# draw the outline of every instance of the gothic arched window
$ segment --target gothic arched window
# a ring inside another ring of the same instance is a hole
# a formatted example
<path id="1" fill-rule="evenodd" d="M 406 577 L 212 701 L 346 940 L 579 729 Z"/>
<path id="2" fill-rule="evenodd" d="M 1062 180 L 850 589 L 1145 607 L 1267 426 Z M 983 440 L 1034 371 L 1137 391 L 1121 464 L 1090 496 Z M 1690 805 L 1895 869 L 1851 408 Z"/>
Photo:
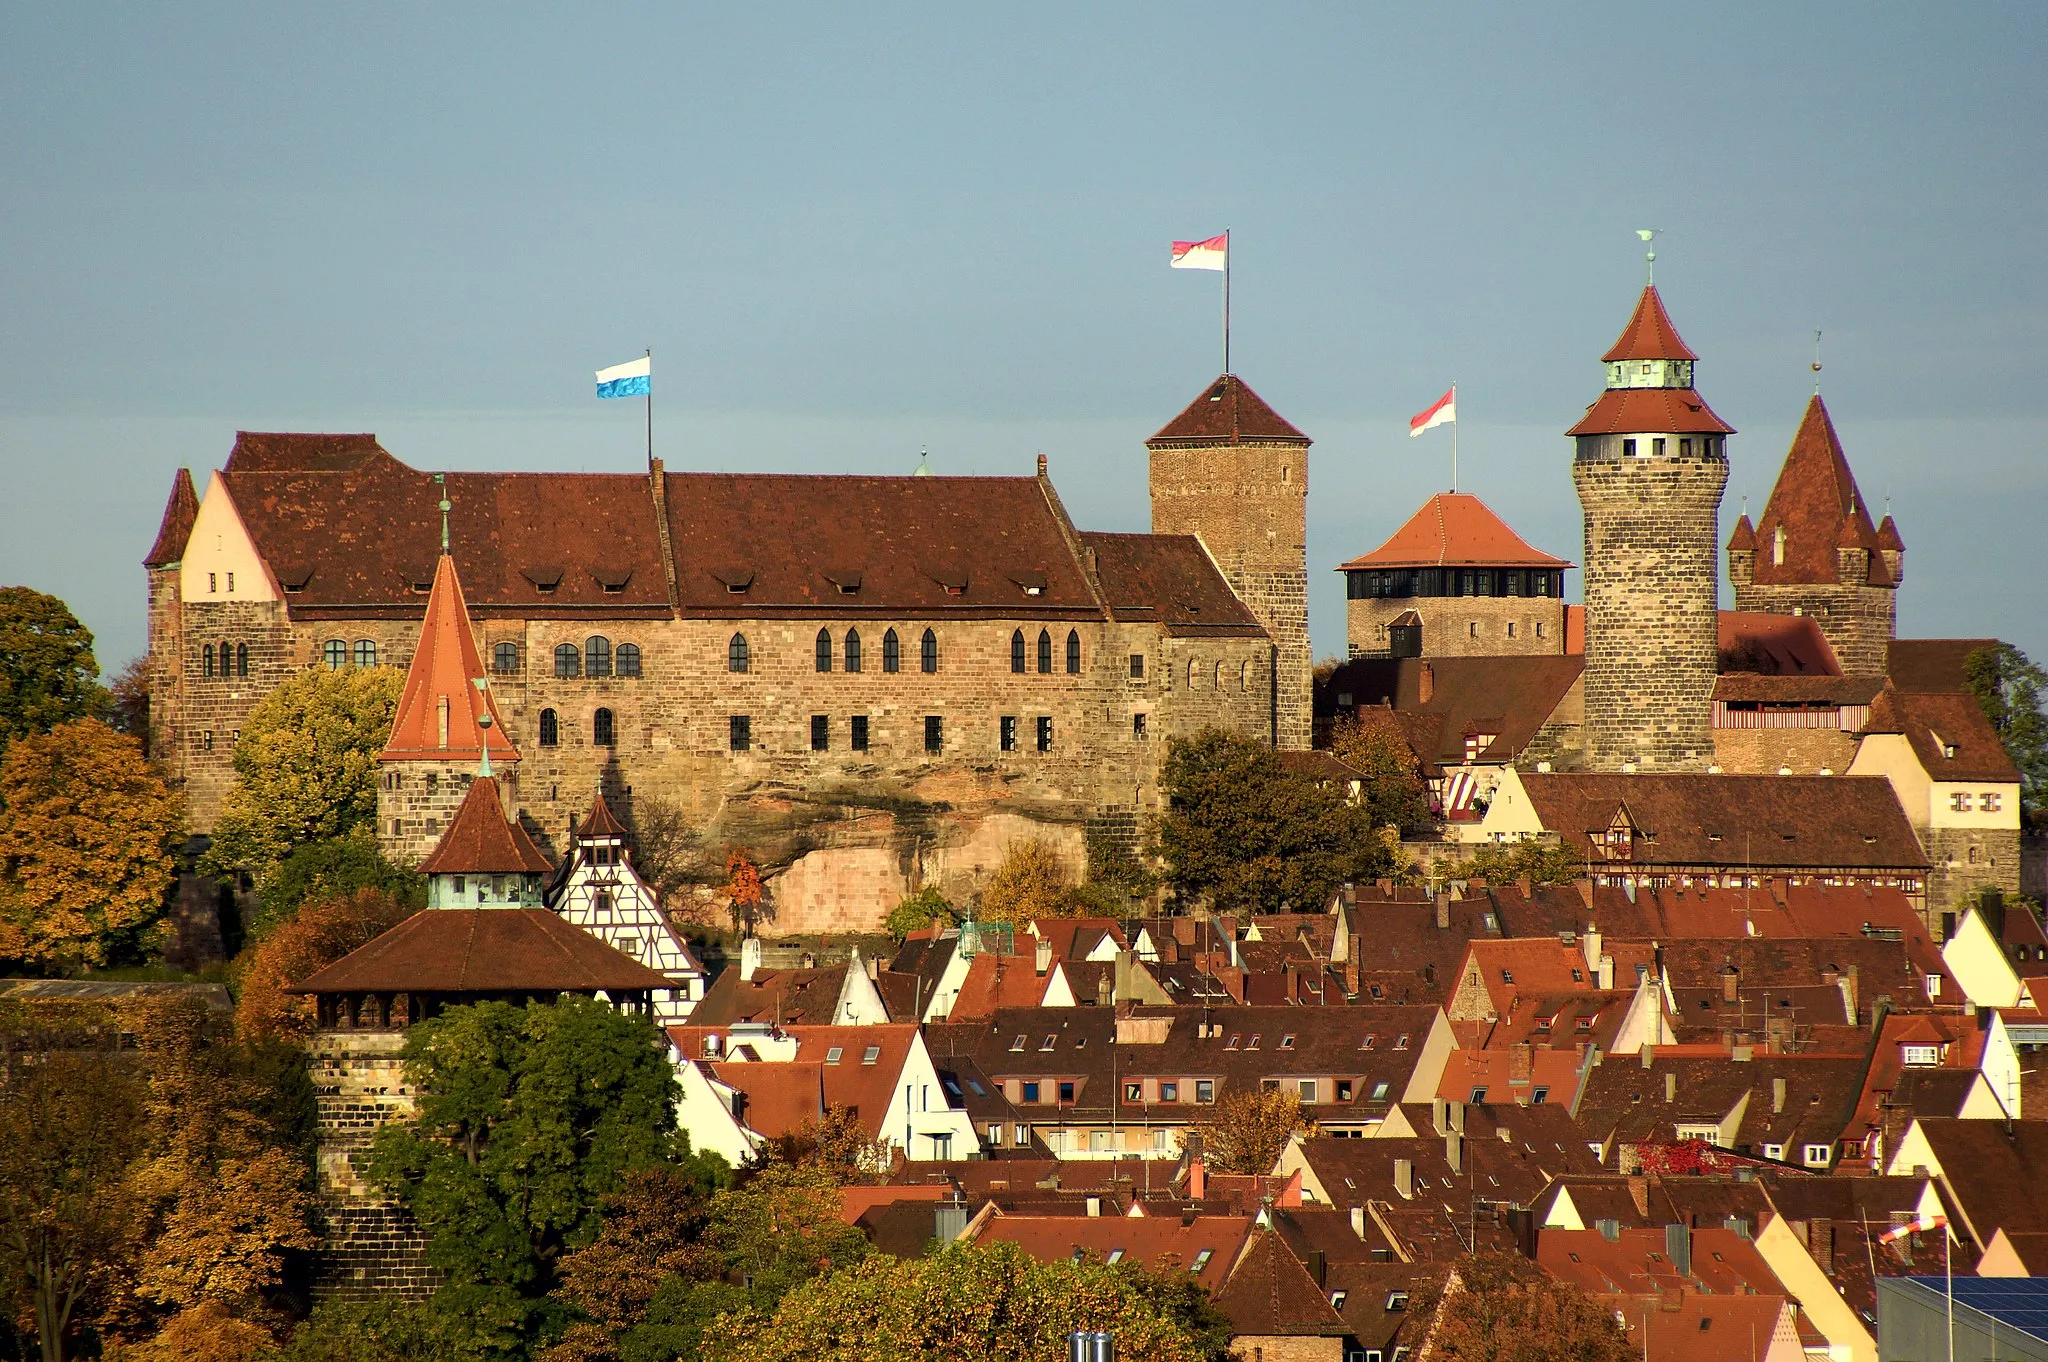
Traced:
<path id="1" fill-rule="evenodd" d="M 202 653 L 202 668 L 203 676 L 210 678 L 214 675 L 215 667 L 215 652 L 214 647 L 211 643 L 203 644 Z"/>
<path id="2" fill-rule="evenodd" d="M 641 650 L 637 644 L 622 643 L 617 646 L 615 653 L 615 663 L 616 675 L 622 678 L 637 679 L 642 675 Z"/>
<path id="3" fill-rule="evenodd" d="M 832 670 L 833 658 L 833 642 L 829 629 L 820 628 L 815 640 L 815 668 L 817 672 L 828 673 Z"/>
<path id="4" fill-rule="evenodd" d="M 594 710 L 592 732 L 594 746 L 608 748 L 614 746 L 614 718 L 612 710 L 602 707 Z"/>
<path id="5" fill-rule="evenodd" d="M 749 671 L 750 661 L 750 652 L 748 642 L 743 633 L 735 633 L 728 642 L 728 671 L 735 673 L 745 673 Z"/>
<path id="6" fill-rule="evenodd" d="M 232 646 L 227 640 L 222 640 L 218 647 L 218 653 L 221 677 L 226 678 L 231 675 Z"/>
<path id="7" fill-rule="evenodd" d="M 900 644 L 897 632 L 892 627 L 885 632 L 883 640 L 883 672 L 888 673 L 897 673 L 900 669 Z"/>
<path id="8" fill-rule="evenodd" d="M 602 636 L 590 636 L 586 641 L 584 650 L 586 675 L 593 678 L 609 677 L 612 673 L 612 651 L 610 641 Z"/>
<path id="9" fill-rule="evenodd" d="M 934 631 L 928 628 L 922 633 L 921 644 L 921 670 L 926 674 L 936 673 L 939 669 L 939 645 Z"/>
<path id="10" fill-rule="evenodd" d="M 1240 691 L 1249 692 L 1251 685 L 1251 663 L 1249 658 L 1240 665 Z"/>
<path id="11" fill-rule="evenodd" d="M 1190 658 L 1186 670 L 1186 684 L 1189 689 L 1195 689 L 1197 678 L 1196 662 Z"/>
<path id="12" fill-rule="evenodd" d="M 237 678 L 247 678 L 249 674 L 248 644 L 244 643 L 237 643 L 235 652 L 236 674 Z"/>
<path id="13" fill-rule="evenodd" d="M 354 662 L 357 667 L 373 667 L 377 665 L 378 655 L 378 646 L 375 640 L 357 640 L 354 646 Z"/>
<path id="14" fill-rule="evenodd" d="M 1011 671 L 1019 675 L 1026 671 L 1026 644 L 1021 629 L 1013 631 L 1011 643 Z"/>
<path id="15" fill-rule="evenodd" d="M 844 670 L 849 673 L 859 673 L 862 669 L 861 640 L 857 629 L 849 629 L 845 638 L 844 651 Z"/>
<path id="16" fill-rule="evenodd" d="M 543 747 L 556 747 L 559 741 L 559 727 L 557 711 L 547 707 L 540 712 L 539 721 L 539 745 Z"/>
<path id="17" fill-rule="evenodd" d="M 1071 629 L 1065 643 L 1065 669 L 1069 675 L 1078 675 L 1081 671 L 1081 643 L 1077 631 Z"/>
<path id="18" fill-rule="evenodd" d="M 1052 645 L 1049 632 L 1042 629 L 1037 640 L 1037 669 L 1040 674 L 1049 674 L 1052 670 Z"/>
<path id="19" fill-rule="evenodd" d="M 581 651 L 573 643 L 563 643 L 556 646 L 554 653 L 556 678 L 571 679 L 578 677 L 581 671 Z"/>

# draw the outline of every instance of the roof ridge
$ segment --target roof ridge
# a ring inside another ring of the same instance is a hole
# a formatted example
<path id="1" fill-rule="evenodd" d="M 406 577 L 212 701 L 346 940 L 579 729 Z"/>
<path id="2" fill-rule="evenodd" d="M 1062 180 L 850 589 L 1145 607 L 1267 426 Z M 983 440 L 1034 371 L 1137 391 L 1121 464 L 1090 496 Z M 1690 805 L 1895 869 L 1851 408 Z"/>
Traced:
<path id="1" fill-rule="evenodd" d="M 161 518 L 157 537 L 143 562 L 146 567 L 162 567 L 181 560 L 198 512 L 198 501 L 190 471 L 181 466 L 175 473 L 172 487 Z"/>

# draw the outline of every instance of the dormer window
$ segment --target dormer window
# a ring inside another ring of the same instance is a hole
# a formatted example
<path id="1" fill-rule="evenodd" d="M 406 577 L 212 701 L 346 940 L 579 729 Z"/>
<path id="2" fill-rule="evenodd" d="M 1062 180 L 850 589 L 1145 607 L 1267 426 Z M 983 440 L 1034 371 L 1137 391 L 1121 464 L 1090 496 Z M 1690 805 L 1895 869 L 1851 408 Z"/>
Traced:
<path id="1" fill-rule="evenodd" d="M 723 585 L 728 593 L 734 595 L 745 594 L 751 587 L 755 574 L 751 569 L 739 567 L 720 567 L 711 569 L 712 576 Z"/>

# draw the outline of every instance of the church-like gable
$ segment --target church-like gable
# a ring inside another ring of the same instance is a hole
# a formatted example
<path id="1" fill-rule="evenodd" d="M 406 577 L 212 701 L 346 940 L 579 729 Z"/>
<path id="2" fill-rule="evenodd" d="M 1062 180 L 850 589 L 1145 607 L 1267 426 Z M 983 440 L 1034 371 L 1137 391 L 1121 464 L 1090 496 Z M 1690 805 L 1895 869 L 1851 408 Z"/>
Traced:
<path id="1" fill-rule="evenodd" d="M 626 829 L 612 813 L 601 790 L 595 795 L 589 815 L 574 828 L 569 849 L 549 893 L 550 906 L 566 921 L 670 979 L 672 987 L 654 992 L 654 1014 L 661 1025 L 675 1025 L 687 1020 L 706 988 L 703 968 L 661 910 L 658 895 L 632 865 Z"/>

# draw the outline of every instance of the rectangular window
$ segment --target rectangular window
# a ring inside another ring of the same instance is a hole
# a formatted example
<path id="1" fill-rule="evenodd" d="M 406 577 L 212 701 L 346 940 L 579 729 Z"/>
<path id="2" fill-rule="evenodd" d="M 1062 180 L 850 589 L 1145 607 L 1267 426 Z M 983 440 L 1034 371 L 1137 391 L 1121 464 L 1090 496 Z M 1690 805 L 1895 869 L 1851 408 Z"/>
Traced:
<path id="1" fill-rule="evenodd" d="M 1903 1047 L 1903 1063 L 1908 1066 L 1919 1067 L 1936 1066 L 1939 1062 L 1939 1047 L 1928 1045 L 1908 1045 Z"/>
<path id="2" fill-rule="evenodd" d="M 1803 1150 L 1803 1161 L 1807 1167 L 1827 1167 L 1831 1160 L 1833 1146 L 1829 1144 L 1806 1144 Z"/>
<path id="3" fill-rule="evenodd" d="M 1058 1101 L 1063 1104 L 1071 1104 L 1075 1099 L 1076 1084 L 1072 1081 L 1059 1081 L 1058 1086 Z"/>
<path id="4" fill-rule="evenodd" d="M 234 581 L 234 573 L 229 571 L 226 575 L 227 579 L 227 590 L 228 594 L 233 594 L 235 588 Z"/>
<path id="5" fill-rule="evenodd" d="M 1636 456 L 1637 442 L 1632 438 L 1625 438 L 1622 442 L 1622 457 L 1627 458 Z"/>
<path id="6" fill-rule="evenodd" d="M 742 715 L 729 716 L 729 748 L 733 751 L 748 751 L 751 745 L 751 723 L 750 716 Z"/>
<path id="7" fill-rule="evenodd" d="M 217 594 L 218 590 L 217 583 L 217 574 L 210 572 L 208 574 L 208 588 L 209 594 Z"/>
<path id="8" fill-rule="evenodd" d="M 869 749 L 869 716 L 857 715 L 850 718 L 850 733 L 849 746 L 853 751 L 864 752 Z"/>
<path id="9" fill-rule="evenodd" d="M 1984 812 L 1999 812 L 2001 804 L 2001 795 L 1996 792 L 1984 792 L 1979 797 L 1979 807 Z"/>
<path id="10" fill-rule="evenodd" d="M 1131 653 L 1129 657 L 1129 674 L 1132 679 L 1143 679 L 1145 672 L 1145 656 L 1141 653 Z"/>
<path id="11" fill-rule="evenodd" d="M 1195 1084 L 1195 1101 L 1199 1104 L 1209 1104 L 1214 1102 L 1214 1082 L 1210 1080 L 1197 1080 Z"/>
<path id="12" fill-rule="evenodd" d="M 1533 1088 L 1531 1096 L 1531 1105 L 1542 1105 L 1548 1100 L 1549 1088 L 1540 1085 Z"/>
<path id="13" fill-rule="evenodd" d="M 874 1065 L 880 1057 L 881 1049 L 880 1045 L 869 1045 L 864 1050 L 861 1064 L 866 1065 Z"/>
<path id="14" fill-rule="evenodd" d="M 1350 1079 L 1337 1079 L 1334 1084 L 1335 1090 L 1335 1101 L 1342 1103 L 1353 1101 L 1355 1089 L 1354 1081 Z"/>
<path id="15" fill-rule="evenodd" d="M 1023 1085 L 1023 1101 L 1029 1103 L 1038 1103 L 1040 1099 L 1040 1084 L 1036 1081 L 1026 1081 Z"/>
<path id="16" fill-rule="evenodd" d="M 1164 1102 L 1179 1102 L 1178 1083 L 1174 1081 L 1162 1081 L 1159 1086 L 1160 1100 Z"/>
<path id="17" fill-rule="evenodd" d="M 1692 442 L 1690 438 L 1681 438 L 1680 443 L 1680 453 L 1681 457 L 1690 457 L 1692 453 Z"/>
<path id="18" fill-rule="evenodd" d="M 811 715 L 810 726 L 810 746 L 813 751 L 825 751 L 829 749 L 829 736 L 830 724 L 828 715 Z"/>
<path id="19" fill-rule="evenodd" d="M 1971 795 L 1963 792 L 1958 792 L 1951 795 L 1951 810 L 1957 812 L 1968 812 L 1971 808 Z"/>
<path id="20" fill-rule="evenodd" d="M 1300 1100 L 1306 1103 L 1314 1103 L 1317 1099 L 1317 1079 L 1303 1079 L 1298 1081 L 1298 1089 Z"/>
<path id="21" fill-rule="evenodd" d="M 827 1065 L 839 1065 L 843 1056 L 843 1046 L 833 1046 L 828 1049 L 825 1061 Z"/>
<path id="22" fill-rule="evenodd" d="M 1016 1123 L 1013 1132 L 1013 1147 L 1022 1148 L 1027 1146 L 1029 1142 L 1029 1127 L 1023 1123 Z"/>
<path id="23" fill-rule="evenodd" d="M 1473 1105 L 1480 1105 L 1485 1103 L 1488 1089 L 1483 1085 L 1471 1087 L 1468 1102 Z"/>
<path id="24" fill-rule="evenodd" d="M 1655 437 L 1652 441 L 1652 455 L 1660 458 L 1666 455 L 1667 442 L 1664 437 Z"/>
<path id="25" fill-rule="evenodd" d="M 1036 720 L 1036 739 L 1037 751 L 1041 753 L 1051 752 L 1053 745 L 1053 720 L 1051 716 L 1038 716 Z"/>
<path id="26" fill-rule="evenodd" d="M 929 754 L 938 754 L 943 748 L 943 720 L 941 716 L 929 715 L 924 718 L 924 750 Z"/>
<path id="27" fill-rule="evenodd" d="M 1145 740 L 1148 735 L 1148 717 L 1146 713 L 1141 712 L 1132 714 L 1132 735 L 1135 740 Z"/>
<path id="28" fill-rule="evenodd" d="M 1143 1086 L 1141 1082 L 1125 1083 L 1124 1092 L 1124 1102 L 1135 1104 L 1143 1101 Z"/>
<path id="29" fill-rule="evenodd" d="M 1006 715 L 999 718 L 999 743 L 1001 751 L 1008 752 L 1016 750 L 1017 742 L 1017 717 Z"/>
<path id="30" fill-rule="evenodd" d="M 1001 1147 L 1003 1142 L 1003 1124 L 998 1122 L 989 1124 L 987 1128 L 988 1143 L 993 1147 Z"/>

